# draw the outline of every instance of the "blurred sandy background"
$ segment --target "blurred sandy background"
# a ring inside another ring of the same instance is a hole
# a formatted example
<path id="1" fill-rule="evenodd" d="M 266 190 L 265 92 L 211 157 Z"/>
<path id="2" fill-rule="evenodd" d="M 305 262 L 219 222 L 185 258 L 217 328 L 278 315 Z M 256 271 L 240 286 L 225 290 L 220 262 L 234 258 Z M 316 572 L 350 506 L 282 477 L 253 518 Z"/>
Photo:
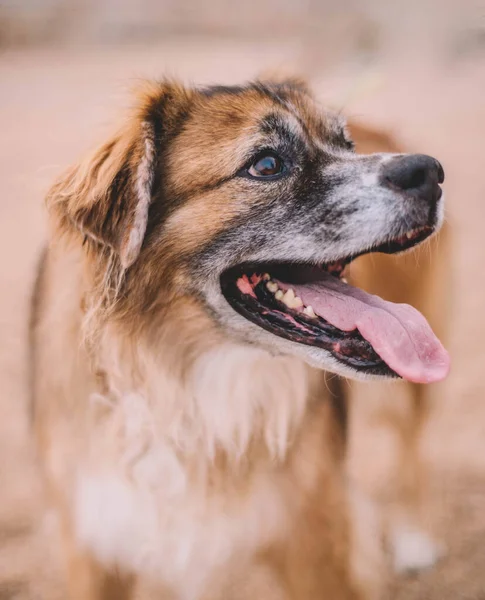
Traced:
<path id="1" fill-rule="evenodd" d="M 47 549 L 55 532 L 49 519 L 41 519 L 41 492 L 29 439 L 26 374 L 26 318 L 34 266 L 44 237 L 43 194 L 58 172 L 104 135 L 127 100 L 126 90 L 140 77 L 170 74 L 198 83 L 235 83 L 273 68 L 299 72 L 311 77 L 320 98 L 354 117 L 393 130 L 410 149 L 436 155 L 445 166 L 448 211 L 455 238 L 453 261 L 449 266 L 454 308 L 450 344 L 454 369 L 446 385 L 437 390 L 432 419 L 424 441 L 424 455 L 432 466 L 431 525 L 448 547 L 448 554 L 435 568 L 420 575 L 396 580 L 388 597 L 400 600 L 485 599 L 485 261 L 485 7 L 472 0 L 354 0 L 248 0 L 244 2 L 169 0 L 0 0 L 0 523 L 0 599 L 64 599 L 58 558 Z M 400 411 L 397 385 L 383 385 L 358 397 L 353 415 L 351 470 L 370 490 L 377 491 L 393 469 L 393 439 L 373 422 L 372 405 L 383 401 Z"/>

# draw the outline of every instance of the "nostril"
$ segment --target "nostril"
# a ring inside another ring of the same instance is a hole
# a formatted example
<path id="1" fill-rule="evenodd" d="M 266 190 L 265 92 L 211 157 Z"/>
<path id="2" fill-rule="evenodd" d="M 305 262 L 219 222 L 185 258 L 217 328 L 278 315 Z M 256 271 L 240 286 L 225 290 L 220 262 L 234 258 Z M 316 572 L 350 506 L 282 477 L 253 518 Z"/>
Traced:
<path id="1" fill-rule="evenodd" d="M 408 171 L 406 175 L 402 178 L 401 182 L 403 189 L 409 189 L 418 188 L 422 186 L 426 181 L 428 173 L 427 169 L 422 167 L 416 167 Z"/>

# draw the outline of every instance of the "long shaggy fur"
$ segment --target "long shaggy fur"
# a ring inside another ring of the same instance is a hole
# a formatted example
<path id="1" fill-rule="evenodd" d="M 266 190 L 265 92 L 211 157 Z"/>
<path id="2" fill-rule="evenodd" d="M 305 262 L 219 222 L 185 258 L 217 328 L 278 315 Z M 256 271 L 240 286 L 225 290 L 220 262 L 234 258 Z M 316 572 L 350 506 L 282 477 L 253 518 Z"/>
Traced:
<path id="1" fill-rule="evenodd" d="M 128 600 L 139 577 L 154 580 L 161 598 L 189 600 L 247 600 L 256 597 L 278 600 L 376 600 L 383 577 L 379 525 L 367 503 L 351 490 L 343 471 L 345 413 L 325 386 L 322 372 L 308 366 L 311 356 L 250 324 L 232 310 L 221 295 L 219 273 L 239 260 L 259 259 L 261 252 L 280 260 L 293 253 L 303 262 L 316 250 L 323 262 L 344 243 L 354 243 L 351 227 L 335 224 L 336 209 L 345 225 L 354 207 L 342 208 L 339 197 L 347 189 L 334 177 L 324 178 L 316 184 L 312 169 L 323 169 L 329 158 L 345 161 L 352 186 L 380 167 L 380 154 L 366 159 L 353 155 L 340 119 L 317 109 L 307 89 L 298 82 L 261 82 L 234 88 L 187 89 L 169 80 L 144 86 L 137 105 L 117 134 L 59 179 L 49 193 L 50 239 L 39 282 L 32 323 L 35 424 L 45 476 L 63 526 L 71 597 L 81 600 Z M 297 148 L 310 159 L 298 187 L 258 186 L 238 175 L 257 147 L 270 143 Z M 323 211 L 321 197 L 328 200 L 325 227 L 329 247 L 322 248 L 306 235 L 315 219 L 308 207 Z M 369 187 L 360 199 L 364 212 L 373 213 L 368 201 Z M 388 222 L 374 219 L 375 237 Z M 302 210 L 301 189 L 308 191 L 307 208 Z M 316 362 L 327 364 L 322 353 Z"/>

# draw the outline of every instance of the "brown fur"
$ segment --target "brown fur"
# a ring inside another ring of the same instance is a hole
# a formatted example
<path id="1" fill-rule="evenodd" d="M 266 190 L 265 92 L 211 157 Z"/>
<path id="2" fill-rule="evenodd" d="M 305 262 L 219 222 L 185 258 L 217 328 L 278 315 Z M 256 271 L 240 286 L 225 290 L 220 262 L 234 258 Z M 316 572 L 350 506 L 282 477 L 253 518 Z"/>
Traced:
<path id="1" fill-rule="evenodd" d="M 238 180 L 228 180 L 248 147 L 259 139 L 254 123 L 266 111 L 287 111 L 279 96 L 282 83 L 262 92 L 256 86 L 235 96 L 223 91 L 209 95 L 168 82 L 148 86 L 140 95 L 138 107 L 121 131 L 84 162 L 70 170 L 53 188 L 47 199 L 51 220 L 49 248 L 36 290 L 32 328 L 36 433 L 51 495 L 61 517 L 66 546 L 70 594 L 76 600 L 129 598 L 136 579 L 150 574 L 144 572 L 143 552 L 154 562 L 163 598 L 311 600 L 377 599 L 382 581 L 379 528 L 346 481 L 342 464 L 346 412 L 330 401 L 320 373 L 284 357 L 275 358 L 236 348 L 212 319 L 191 286 L 194 275 L 189 269 L 196 253 L 237 217 L 265 203 L 264 193 L 241 198 Z M 204 393 L 203 378 L 212 365 L 233 368 L 231 353 L 235 353 L 237 370 L 244 369 L 245 383 L 259 377 L 265 386 L 280 381 L 279 392 L 260 405 L 251 417 L 249 432 L 237 428 L 227 441 L 215 422 L 192 397 L 199 392 L 203 402 L 222 396 L 214 382 Z M 197 527 L 214 522 L 204 545 L 183 573 L 161 571 L 166 563 L 196 540 L 178 521 L 191 523 L 195 513 Z M 299 113 L 307 136 L 326 136 L 325 117 L 316 117 L 309 98 L 292 82 L 284 91 Z M 165 530 L 173 536 L 171 551 L 158 556 L 158 546 L 135 546 L 138 533 L 148 536 L 168 514 L 156 542 L 165 543 Z M 178 490 L 180 473 L 187 490 L 174 504 L 165 497 L 172 485 Z M 100 522 L 91 506 L 102 499 L 109 509 Z M 149 519 L 151 505 L 142 504 L 148 496 L 156 505 L 156 526 Z M 193 372 L 200 367 L 198 389 L 191 393 Z M 224 544 L 234 536 L 235 551 L 226 553 Z M 283 415 L 285 428 L 282 434 L 274 418 Z M 141 217 L 149 194 L 147 224 Z M 157 479 L 161 459 L 165 480 Z M 216 352 L 208 364 L 199 361 Z"/>

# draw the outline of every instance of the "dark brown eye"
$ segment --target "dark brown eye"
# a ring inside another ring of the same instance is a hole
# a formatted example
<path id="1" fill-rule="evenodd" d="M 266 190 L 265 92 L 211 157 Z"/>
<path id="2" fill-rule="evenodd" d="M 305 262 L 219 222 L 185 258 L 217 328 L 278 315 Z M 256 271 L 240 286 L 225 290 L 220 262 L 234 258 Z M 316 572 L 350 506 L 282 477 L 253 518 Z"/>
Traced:
<path id="1" fill-rule="evenodd" d="M 249 167 L 248 172 L 252 177 L 262 178 L 273 177 L 282 174 L 284 169 L 284 165 L 281 159 L 275 155 L 269 154 L 259 158 Z"/>

